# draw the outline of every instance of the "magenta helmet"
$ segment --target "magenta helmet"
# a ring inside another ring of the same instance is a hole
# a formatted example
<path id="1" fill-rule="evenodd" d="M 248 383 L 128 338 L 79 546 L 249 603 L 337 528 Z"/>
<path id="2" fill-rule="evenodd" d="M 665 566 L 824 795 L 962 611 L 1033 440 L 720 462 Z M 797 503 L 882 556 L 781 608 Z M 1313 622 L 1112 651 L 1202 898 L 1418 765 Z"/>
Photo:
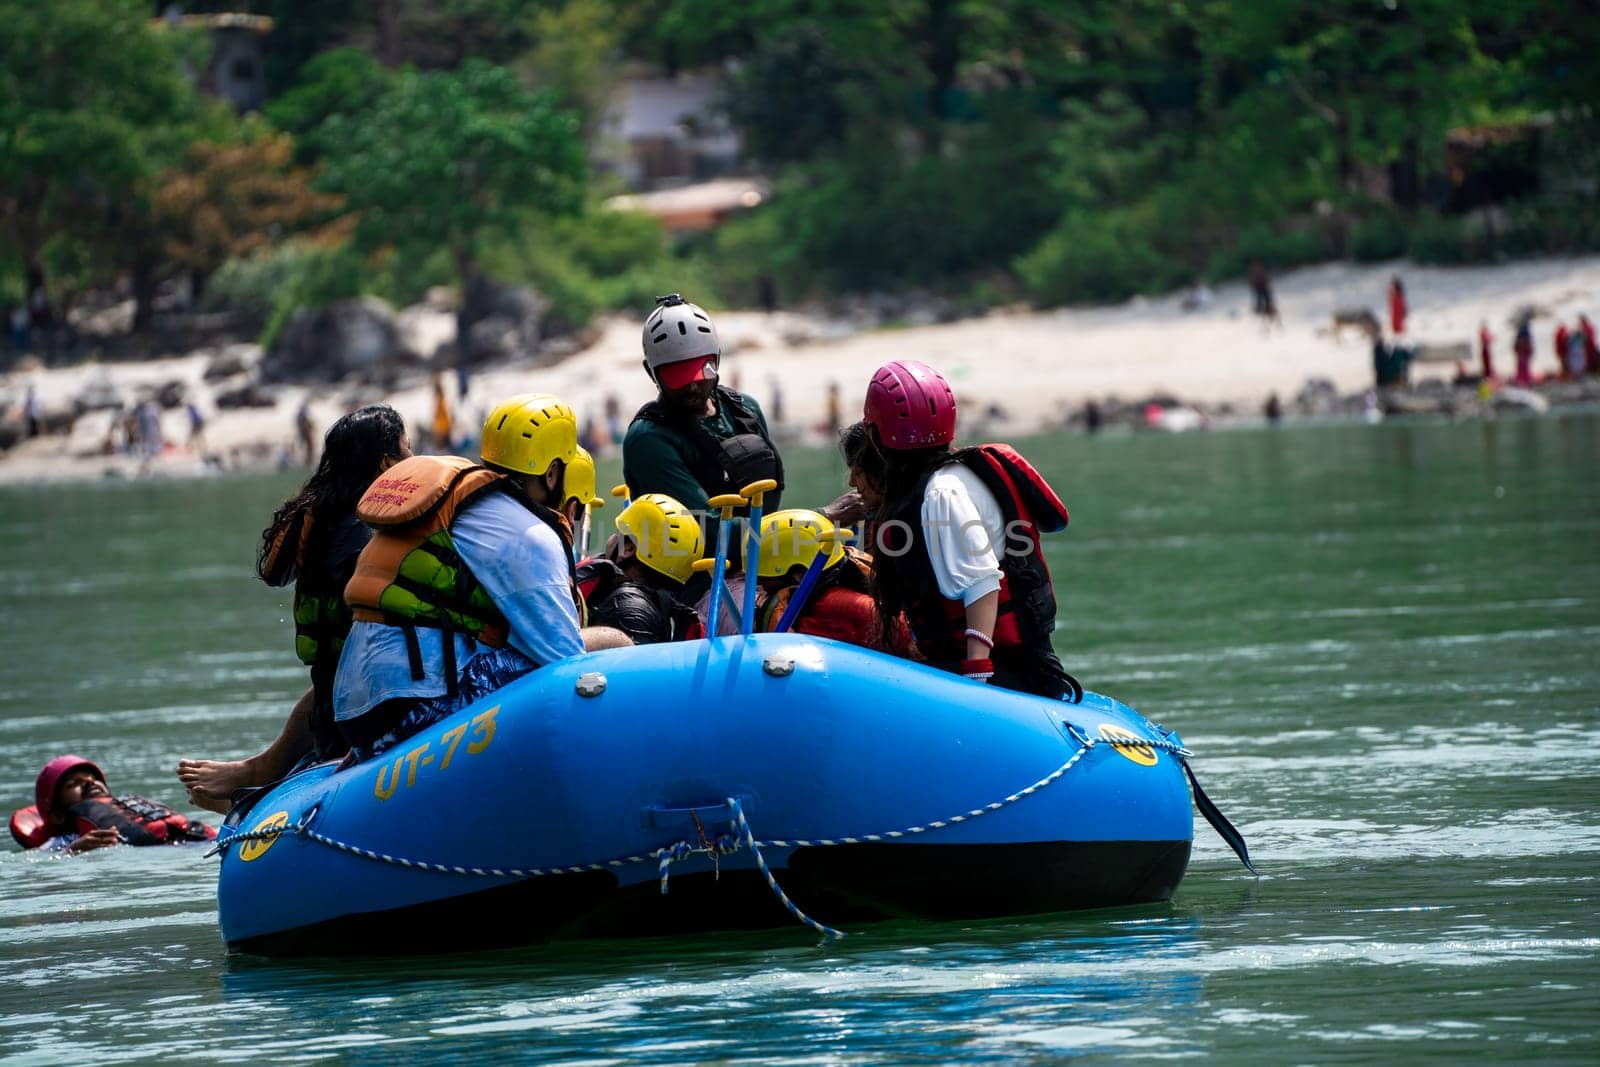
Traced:
<path id="1" fill-rule="evenodd" d="M 950 443 L 955 436 L 956 406 L 952 390 L 944 377 L 931 367 L 918 361 L 898 360 L 883 365 L 873 374 L 868 387 L 864 408 L 864 420 L 876 429 L 882 448 L 896 451 L 919 449 Z"/>
<path id="2" fill-rule="evenodd" d="M 88 767 L 105 784 L 104 772 L 92 761 L 73 755 L 63 755 L 54 758 L 48 762 L 38 775 L 35 786 L 35 806 L 42 818 L 49 819 L 53 805 L 57 784 L 68 773 L 81 767 Z"/>

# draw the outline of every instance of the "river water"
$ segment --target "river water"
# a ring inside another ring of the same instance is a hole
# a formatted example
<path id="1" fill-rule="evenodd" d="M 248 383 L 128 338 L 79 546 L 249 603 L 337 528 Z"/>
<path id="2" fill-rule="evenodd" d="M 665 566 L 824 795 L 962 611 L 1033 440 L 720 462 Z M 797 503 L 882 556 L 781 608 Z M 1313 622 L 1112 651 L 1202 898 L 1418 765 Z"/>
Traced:
<path id="1" fill-rule="evenodd" d="M 1470 1055 L 1594 1064 L 1600 1046 L 1600 415 L 1478 422 L 1316 426 L 1168 436 L 1066 437 L 1022 442 L 1073 508 L 1073 526 L 1048 547 L 1063 609 L 1057 645 L 1078 678 L 1182 732 L 1206 789 L 1248 836 L 1262 877 L 1248 875 L 1202 821 L 1189 873 L 1170 905 L 987 922 L 869 926 L 826 944 L 802 929 L 638 941 L 569 943 L 473 956 L 286 963 L 226 955 L 215 924 L 215 864 L 196 849 L 110 849 L 66 861 L 12 851 L 0 854 L 0 1062 L 508 1057 L 575 1063 L 914 1063 L 1219 1056 L 1231 1063 L 1457 1060 Z M 13 806 L 29 802 L 38 766 L 63 750 L 99 759 L 116 789 L 182 801 L 170 769 L 179 757 L 241 755 L 269 739 L 305 678 L 291 654 L 286 596 L 251 579 L 255 537 L 294 479 L 286 476 L 0 490 L 0 578 L 12 604 L 0 637 L 0 785 Z M 842 476 L 831 454 L 791 456 L 791 501 L 830 498 Z"/>

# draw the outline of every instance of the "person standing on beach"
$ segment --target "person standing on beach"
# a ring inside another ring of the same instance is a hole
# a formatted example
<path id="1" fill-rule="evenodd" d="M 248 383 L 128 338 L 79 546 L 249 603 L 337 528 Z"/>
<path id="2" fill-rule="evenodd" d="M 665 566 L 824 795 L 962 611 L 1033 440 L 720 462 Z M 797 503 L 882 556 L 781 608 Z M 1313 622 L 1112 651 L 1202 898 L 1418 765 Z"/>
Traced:
<path id="1" fill-rule="evenodd" d="M 1518 324 L 1513 347 L 1516 362 L 1515 383 L 1520 386 L 1527 386 L 1532 384 L 1531 364 L 1535 350 L 1529 321 L 1525 317 Z"/>
<path id="2" fill-rule="evenodd" d="M 185 409 L 189 423 L 189 430 L 188 447 L 193 455 L 202 455 L 205 445 L 205 417 L 195 402 L 191 399 L 185 402 Z"/>
<path id="3" fill-rule="evenodd" d="M 1247 274 L 1252 296 L 1252 312 L 1264 319 L 1266 325 L 1282 325 L 1268 273 L 1264 263 L 1258 259 L 1250 260 Z"/>
<path id="4" fill-rule="evenodd" d="M 1482 378 L 1487 381 L 1494 379 L 1492 352 L 1493 335 L 1490 331 L 1486 321 L 1481 321 L 1478 336 Z"/>
<path id="5" fill-rule="evenodd" d="M 311 399 L 308 393 L 297 411 L 295 420 L 297 437 L 300 448 L 303 466 L 311 467 L 316 460 L 315 443 L 315 432 L 310 410 Z"/>
<path id="6" fill-rule="evenodd" d="M 22 410 L 23 414 L 25 438 L 40 437 L 43 433 L 43 423 L 35 384 L 29 384 L 26 390 Z"/>
<path id="7" fill-rule="evenodd" d="M 147 398 L 138 405 L 136 412 L 139 434 L 141 462 L 140 473 L 148 473 L 154 460 L 164 449 L 165 441 L 161 426 L 161 416 L 160 409 L 154 399 Z"/>
<path id="8" fill-rule="evenodd" d="M 1391 279 L 1388 292 L 1388 302 L 1392 333 L 1398 336 L 1405 332 L 1405 325 L 1408 312 L 1408 306 L 1403 284 L 1399 276 L 1395 275 Z"/>
<path id="9" fill-rule="evenodd" d="M 1600 344 L 1597 344 L 1596 329 L 1586 314 L 1579 314 L 1578 329 L 1584 339 L 1584 365 L 1586 372 L 1591 374 L 1600 373 Z"/>
<path id="10" fill-rule="evenodd" d="M 353 620 L 342 594 L 372 533 L 356 516 L 355 503 L 376 477 L 412 454 L 401 415 L 388 405 L 372 405 L 343 416 L 327 432 L 320 464 L 296 494 L 280 506 L 263 532 L 256 565 L 257 575 L 270 586 L 294 585 L 295 652 L 310 671 L 310 686 L 296 703 L 278 737 L 262 752 L 240 761 L 181 759 L 176 772 L 195 804 L 225 813 L 234 790 L 265 785 L 283 776 L 308 753 L 318 759 L 336 759 L 348 749 L 333 722 L 333 682 L 339 656 Z"/>
<path id="11" fill-rule="evenodd" d="M 1587 364 L 1585 338 L 1580 329 L 1574 329 L 1569 334 L 1566 341 L 1564 367 L 1566 376 L 1575 379 L 1583 375 Z"/>
<path id="12" fill-rule="evenodd" d="M 433 393 L 434 405 L 431 428 L 432 432 L 431 450 L 440 454 L 447 454 L 453 451 L 453 443 L 452 438 L 453 422 L 442 376 L 436 373 L 433 378 Z"/>

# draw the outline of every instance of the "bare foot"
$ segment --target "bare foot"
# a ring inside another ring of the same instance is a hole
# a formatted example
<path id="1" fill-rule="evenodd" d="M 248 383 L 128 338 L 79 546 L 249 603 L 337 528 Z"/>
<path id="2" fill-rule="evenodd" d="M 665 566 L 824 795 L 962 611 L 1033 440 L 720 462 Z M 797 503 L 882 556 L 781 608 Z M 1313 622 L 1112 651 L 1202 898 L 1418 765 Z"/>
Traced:
<path id="1" fill-rule="evenodd" d="M 231 803 L 227 800 L 220 800 L 199 794 L 193 790 L 188 790 L 187 795 L 191 805 L 225 815 L 231 810 Z"/>
<path id="2" fill-rule="evenodd" d="M 185 787 L 191 800 L 195 803 L 210 810 L 226 812 L 234 790 L 268 784 L 261 777 L 256 760 L 226 761 L 198 760 L 181 759 L 177 766 L 176 775 Z"/>

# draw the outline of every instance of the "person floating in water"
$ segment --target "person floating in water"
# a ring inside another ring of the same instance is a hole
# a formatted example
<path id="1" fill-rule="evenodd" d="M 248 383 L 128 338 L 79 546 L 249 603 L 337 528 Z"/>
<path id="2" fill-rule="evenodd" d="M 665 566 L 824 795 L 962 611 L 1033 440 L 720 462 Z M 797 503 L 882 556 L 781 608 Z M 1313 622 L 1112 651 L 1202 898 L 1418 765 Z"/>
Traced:
<path id="1" fill-rule="evenodd" d="M 24 849 L 39 848 L 52 852 L 75 854 L 120 844 L 141 845 L 179 844 L 212 840 L 216 835 L 213 829 L 162 804 L 137 795 L 112 795 L 103 771 L 93 762 L 77 755 L 62 755 L 48 761 L 35 780 L 35 805 L 14 812 L 9 825 L 13 836 Z"/>

